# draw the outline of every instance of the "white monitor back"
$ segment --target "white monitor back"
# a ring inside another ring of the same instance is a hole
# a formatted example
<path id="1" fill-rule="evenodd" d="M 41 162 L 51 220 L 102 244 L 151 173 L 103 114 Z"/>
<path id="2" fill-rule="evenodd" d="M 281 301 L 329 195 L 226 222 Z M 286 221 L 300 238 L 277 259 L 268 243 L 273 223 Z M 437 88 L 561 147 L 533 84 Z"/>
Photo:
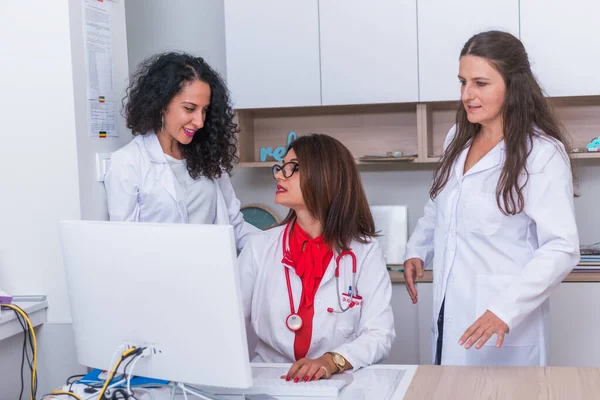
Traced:
<path id="1" fill-rule="evenodd" d="M 380 232 L 379 243 L 381 244 L 387 264 L 403 264 L 405 255 L 408 233 L 407 206 L 403 205 L 393 205 L 389 206 L 371 206 L 371 211 L 374 219 L 376 230 Z"/>
<path id="2" fill-rule="evenodd" d="M 206 225 L 130 223 L 79 221 L 64 221 L 59 224 L 79 364 L 91 367 L 106 369 L 115 350 L 122 344 L 154 347 L 158 352 L 137 362 L 135 374 L 149 377 L 193 384 L 234 387 L 250 387 L 252 383 L 243 311 L 236 267 L 236 251 L 232 226 Z"/>

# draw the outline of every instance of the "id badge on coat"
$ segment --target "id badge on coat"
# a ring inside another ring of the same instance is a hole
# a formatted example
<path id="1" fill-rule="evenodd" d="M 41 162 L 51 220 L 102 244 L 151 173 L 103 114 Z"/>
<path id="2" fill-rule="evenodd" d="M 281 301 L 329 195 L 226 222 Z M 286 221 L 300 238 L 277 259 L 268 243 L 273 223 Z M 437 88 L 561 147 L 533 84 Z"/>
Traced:
<path id="1" fill-rule="evenodd" d="M 348 306 L 349 306 L 351 302 L 354 303 L 353 306 L 360 306 L 362 302 L 362 297 L 358 295 L 353 295 L 351 299 L 347 293 L 343 293 L 342 296 L 342 301 L 343 305 Z"/>

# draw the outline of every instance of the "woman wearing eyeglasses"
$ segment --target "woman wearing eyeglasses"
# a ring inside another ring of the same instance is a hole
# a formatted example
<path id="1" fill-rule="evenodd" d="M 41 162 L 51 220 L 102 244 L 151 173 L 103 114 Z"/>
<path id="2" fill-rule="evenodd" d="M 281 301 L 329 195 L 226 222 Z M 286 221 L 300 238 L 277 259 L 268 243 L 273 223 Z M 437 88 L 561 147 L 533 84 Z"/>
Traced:
<path id="1" fill-rule="evenodd" d="M 375 238 L 374 222 L 353 156 L 339 141 L 326 135 L 313 134 L 299 138 L 290 144 L 283 164 L 273 166 L 273 176 L 277 182 L 275 202 L 291 209 L 281 226 L 250 238 L 239 259 L 240 276 L 246 318 L 252 325 L 259 339 L 254 362 L 294 363 L 283 378 L 297 382 L 320 379 L 345 370 L 355 370 L 383 360 L 388 356 L 395 336 L 394 321 L 391 306 L 391 284 L 381 248 Z"/>

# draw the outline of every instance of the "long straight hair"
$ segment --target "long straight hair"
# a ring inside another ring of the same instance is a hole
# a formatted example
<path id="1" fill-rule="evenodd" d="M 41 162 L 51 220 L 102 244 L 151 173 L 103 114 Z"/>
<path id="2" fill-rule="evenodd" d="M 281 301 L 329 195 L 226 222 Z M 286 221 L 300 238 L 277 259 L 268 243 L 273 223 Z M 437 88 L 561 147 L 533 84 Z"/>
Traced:
<path id="1" fill-rule="evenodd" d="M 335 138 L 322 134 L 310 134 L 294 140 L 288 147 L 287 151 L 294 150 L 298 161 L 300 178 L 300 186 L 303 198 L 310 215 L 322 224 L 324 241 L 338 252 L 349 249 L 350 242 L 354 240 L 360 243 L 367 243 L 370 238 L 377 236 L 374 221 L 354 158 L 348 149 Z M 296 214 L 294 210 L 290 210 L 282 225 L 286 224 L 296 219 Z"/>
<path id="2" fill-rule="evenodd" d="M 542 90 L 532 72 L 526 51 L 521 41 L 509 33 L 498 31 L 488 31 L 474 35 L 468 40 L 460 53 L 460 57 L 471 55 L 486 59 L 502 76 L 506 86 L 506 92 L 502 112 L 506 157 L 496 189 L 496 198 L 499 209 L 506 215 L 514 215 L 521 212 L 524 207 L 523 190 L 528 180 L 526 162 L 532 148 L 532 143 L 535 136 L 546 135 L 557 140 L 569 151 L 569 144 L 563 129 L 546 99 Z M 469 122 L 464 105 L 460 102 L 456 115 L 456 133 L 443 155 L 434 176 L 434 182 L 430 191 L 430 196 L 433 200 L 446 185 L 453 165 L 471 140 L 480 132 L 481 125 Z M 524 172 L 527 178 L 520 182 L 520 175 Z"/>

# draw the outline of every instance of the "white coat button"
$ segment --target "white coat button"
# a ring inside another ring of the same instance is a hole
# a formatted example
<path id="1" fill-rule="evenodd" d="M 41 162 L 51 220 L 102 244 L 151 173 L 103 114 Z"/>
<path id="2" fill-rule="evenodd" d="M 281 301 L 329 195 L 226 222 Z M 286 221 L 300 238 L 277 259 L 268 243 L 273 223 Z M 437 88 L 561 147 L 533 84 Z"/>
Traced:
<path id="1" fill-rule="evenodd" d="M 317 306 L 321 306 L 322 302 L 320 299 L 316 299 L 315 301 L 315 305 Z"/>
<path id="2" fill-rule="evenodd" d="M 453 282 L 454 280 L 454 275 L 452 274 L 450 274 L 449 279 L 450 282 Z"/>
<path id="3" fill-rule="evenodd" d="M 450 316 L 449 318 L 446 319 L 446 324 L 451 325 L 453 320 Z"/>

